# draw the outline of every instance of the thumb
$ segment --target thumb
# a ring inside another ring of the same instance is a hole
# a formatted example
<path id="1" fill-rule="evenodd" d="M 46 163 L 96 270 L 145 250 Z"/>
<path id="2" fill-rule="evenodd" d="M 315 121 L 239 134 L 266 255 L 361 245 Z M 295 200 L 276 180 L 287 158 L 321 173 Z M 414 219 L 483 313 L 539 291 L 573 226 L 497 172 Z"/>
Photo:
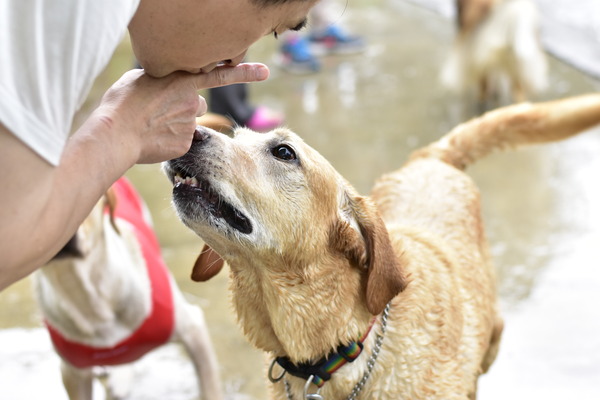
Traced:
<path id="1" fill-rule="evenodd" d="M 208 110 L 207 102 L 206 101 L 204 97 L 199 95 L 199 99 L 198 108 L 196 112 L 196 116 L 200 116 L 205 114 Z"/>
<path id="2" fill-rule="evenodd" d="M 201 73 L 192 75 L 192 80 L 194 85 L 197 90 L 223 86 L 238 83 L 242 83 L 260 81 L 266 80 L 269 76 L 270 71 L 266 65 L 258 63 L 243 63 L 236 66 L 219 66 L 207 73 Z"/>

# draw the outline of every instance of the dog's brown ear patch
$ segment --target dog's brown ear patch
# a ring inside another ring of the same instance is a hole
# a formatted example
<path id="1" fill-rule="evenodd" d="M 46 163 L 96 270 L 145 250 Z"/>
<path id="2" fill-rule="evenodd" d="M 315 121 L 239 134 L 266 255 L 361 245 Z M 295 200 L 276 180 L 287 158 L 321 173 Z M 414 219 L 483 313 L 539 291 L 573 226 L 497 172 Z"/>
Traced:
<path id="1" fill-rule="evenodd" d="M 393 248 L 386 228 L 375 206 L 366 199 L 367 198 L 357 197 L 351 201 L 350 207 L 352 216 L 355 220 L 360 230 L 360 234 L 346 222 L 342 221 L 336 229 L 334 246 L 345 254 L 348 259 L 360 268 L 365 268 L 363 284 L 368 311 L 375 315 L 380 314 L 388 302 L 405 289 L 407 282 L 402 272 L 401 260 Z"/>
<path id="2" fill-rule="evenodd" d="M 373 206 L 370 216 L 365 220 L 359 223 L 365 241 L 367 245 L 368 263 L 367 269 L 366 290 L 367 307 L 372 314 L 376 315 L 381 313 L 388 302 L 392 300 L 395 296 L 406 288 L 407 282 L 402 272 L 402 268 L 400 256 L 403 253 L 398 253 L 394 252 L 389 236 L 388 232 L 379 214 Z"/>
<path id="3" fill-rule="evenodd" d="M 203 282 L 208 280 L 218 274 L 223 267 L 224 261 L 212 248 L 205 244 L 201 252 L 196 261 L 191 274 L 191 279 L 197 282 Z"/>

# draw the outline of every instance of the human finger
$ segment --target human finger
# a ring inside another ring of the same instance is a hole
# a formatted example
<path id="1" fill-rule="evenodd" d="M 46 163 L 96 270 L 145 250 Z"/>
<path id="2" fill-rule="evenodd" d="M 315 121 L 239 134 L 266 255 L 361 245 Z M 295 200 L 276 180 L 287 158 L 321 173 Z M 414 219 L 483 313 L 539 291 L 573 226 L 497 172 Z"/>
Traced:
<path id="1" fill-rule="evenodd" d="M 208 110 L 208 107 L 206 101 L 203 96 L 200 96 L 199 94 L 199 103 L 198 108 L 196 114 L 197 117 L 204 115 Z"/>
<path id="2" fill-rule="evenodd" d="M 220 66 L 207 73 L 192 74 L 190 79 L 192 80 L 197 90 L 223 86 L 238 83 L 245 83 L 266 80 L 269 76 L 270 71 L 266 65 L 259 63 L 243 63 L 235 66 L 227 66 L 229 65 Z"/>

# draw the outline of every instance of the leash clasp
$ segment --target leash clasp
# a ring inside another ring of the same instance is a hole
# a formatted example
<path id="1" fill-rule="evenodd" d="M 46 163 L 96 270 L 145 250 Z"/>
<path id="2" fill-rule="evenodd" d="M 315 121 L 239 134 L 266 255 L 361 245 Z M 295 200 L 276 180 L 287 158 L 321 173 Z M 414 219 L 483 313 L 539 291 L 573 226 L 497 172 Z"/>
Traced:
<path id="1" fill-rule="evenodd" d="M 323 398 L 319 393 L 321 389 L 319 387 L 315 393 L 308 393 L 308 391 L 309 387 L 313 380 L 315 376 L 311 375 L 307 380 L 304 387 L 304 399 L 307 400 L 323 400 Z"/>

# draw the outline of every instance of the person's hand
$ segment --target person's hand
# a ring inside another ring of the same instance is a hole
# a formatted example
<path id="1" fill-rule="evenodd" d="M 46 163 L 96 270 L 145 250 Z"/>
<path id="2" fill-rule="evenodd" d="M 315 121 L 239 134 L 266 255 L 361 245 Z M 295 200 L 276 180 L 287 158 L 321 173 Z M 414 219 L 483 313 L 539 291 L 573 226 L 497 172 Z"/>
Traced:
<path id="1" fill-rule="evenodd" d="M 177 72 L 163 78 L 153 78 L 145 74 L 143 70 L 132 70 L 126 73 L 107 91 L 94 115 L 113 132 L 119 135 L 113 139 L 118 141 L 119 147 L 123 157 L 131 157 L 134 163 L 152 163 L 164 161 L 181 156 L 190 148 L 196 124 L 195 117 L 204 114 L 207 109 L 206 101 L 198 95 L 198 90 L 231 84 L 264 80 L 269 76 L 269 69 L 261 64 L 241 64 L 234 67 L 222 65 L 207 73 L 193 74 L 182 72 Z"/>
<path id="2" fill-rule="evenodd" d="M 148 76 L 141 70 L 129 71 L 107 91 L 99 106 L 68 139 L 58 166 L 51 165 L 0 123 L 0 167 L 4 172 L 0 199 L 0 290 L 45 264 L 69 240 L 93 207 L 112 184 L 136 163 L 159 162 L 180 156 L 189 149 L 194 135 L 196 115 L 206 111 L 206 102 L 198 96 L 198 89 L 228 84 L 263 80 L 268 77 L 268 69 L 262 65 L 240 65 L 235 67 L 220 67 L 206 74 L 178 73 L 159 79 Z M 35 182 L 35 192 L 22 182 Z M 23 252 L 22 243 L 36 243 Z"/>

